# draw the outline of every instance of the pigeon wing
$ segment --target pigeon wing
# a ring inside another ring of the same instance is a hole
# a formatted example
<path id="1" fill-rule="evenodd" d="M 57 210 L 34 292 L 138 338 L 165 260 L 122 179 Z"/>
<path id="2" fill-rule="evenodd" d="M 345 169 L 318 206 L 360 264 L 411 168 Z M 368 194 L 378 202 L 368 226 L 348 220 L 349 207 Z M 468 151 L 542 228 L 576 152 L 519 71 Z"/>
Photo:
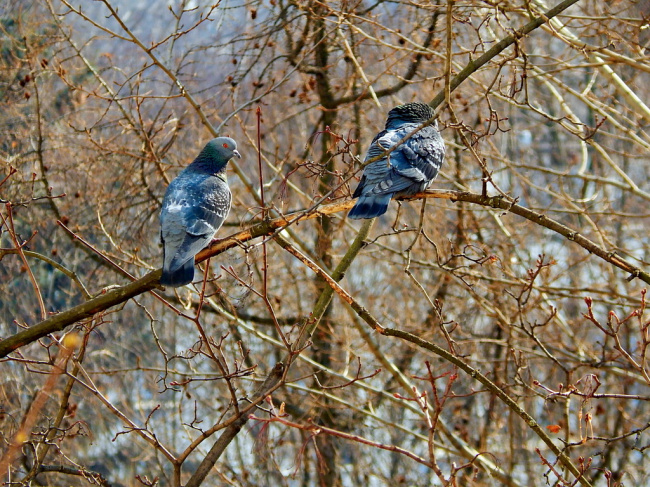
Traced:
<path id="1" fill-rule="evenodd" d="M 371 191 L 374 186 L 384 177 L 388 168 L 386 166 L 387 164 L 385 156 L 367 165 L 364 169 L 361 179 L 354 192 L 352 197 L 356 198 L 367 192 Z M 387 133 L 386 129 L 375 136 L 367 152 L 364 162 L 382 155 L 390 146 L 386 147 L 381 145 L 381 139 L 385 143 L 390 142 L 386 139 L 382 139 Z"/>
<path id="2" fill-rule="evenodd" d="M 365 166 L 359 186 L 358 184 L 352 197 L 358 197 L 369 193 L 377 194 L 384 191 L 377 188 L 385 182 L 389 182 L 391 169 L 388 157 L 383 157 Z M 385 130 L 377 135 L 373 140 L 367 152 L 365 162 L 381 155 L 393 145 L 394 132 L 389 132 Z"/>
<path id="3" fill-rule="evenodd" d="M 432 127 L 426 127 L 414 135 L 395 151 L 395 155 L 391 161 L 395 176 L 393 190 L 397 193 L 406 195 L 425 190 L 437 175 L 444 158 L 444 145 L 436 129 Z"/>
<path id="4" fill-rule="evenodd" d="M 444 158 L 444 145 L 436 129 L 432 127 L 425 127 L 399 146 L 388 155 L 388 163 L 385 159 L 381 160 L 382 164 L 377 167 L 372 167 L 371 178 L 367 179 L 374 184 L 372 189 L 363 193 L 386 194 L 412 194 L 425 189 L 436 176 Z M 398 143 L 406 135 L 412 131 L 415 126 L 404 126 L 399 130 L 388 132 L 386 136 L 378 141 L 378 145 L 391 147 Z M 377 163 L 368 165 L 369 169 Z"/>
<path id="5" fill-rule="evenodd" d="M 165 267 L 174 272 L 183 266 L 188 260 L 193 259 L 196 254 L 208 245 L 229 213 L 231 202 L 231 194 L 226 182 L 216 176 L 202 177 L 195 176 L 179 188 L 171 188 L 165 200 L 161 214 L 161 235 L 164 243 L 165 257 Z"/>

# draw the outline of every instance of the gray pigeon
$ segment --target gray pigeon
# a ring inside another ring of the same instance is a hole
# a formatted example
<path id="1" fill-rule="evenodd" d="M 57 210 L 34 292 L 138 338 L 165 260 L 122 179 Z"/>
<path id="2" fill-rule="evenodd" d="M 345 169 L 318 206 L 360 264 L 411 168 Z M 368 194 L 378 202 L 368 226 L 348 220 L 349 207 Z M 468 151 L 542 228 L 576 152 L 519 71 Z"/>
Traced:
<path id="1" fill-rule="evenodd" d="M 360 198 L 348 214 L 351 219 L 373 218 L 386 213 L 391 198 L 398 196 L 407 196 L 425 190 L 436 176 L 444 160 L 445 148 L 443 141 L 435 124 L 424 127 L 388 155 L 369 164 L 365 168 L 360 182 L 352 196 Z M 416 102 L 398 106 L 389 111 L 385 129 L 375 136 L 367 153 L 365 160 L 376 157 L 395 146 L 399 141 L 423 123 L 434 117 L 435 113 L 429 105 Z"/>
<path id="2" fill-rule="evenodd" d="M 194 256 L 209 244 L 229 213 L 232 198 L 226 176 L 226 165 L 233 156 L 241 157 L 234 140 L 227 137 L 220 137 L 210 140 L 194 161 L 182 171 L 169 185 L 165 194 L 160 215 L 161 232 L 164 254 L 163 268 L 160 284 L 178 287 L 190 283 L 194 277 Z"/>

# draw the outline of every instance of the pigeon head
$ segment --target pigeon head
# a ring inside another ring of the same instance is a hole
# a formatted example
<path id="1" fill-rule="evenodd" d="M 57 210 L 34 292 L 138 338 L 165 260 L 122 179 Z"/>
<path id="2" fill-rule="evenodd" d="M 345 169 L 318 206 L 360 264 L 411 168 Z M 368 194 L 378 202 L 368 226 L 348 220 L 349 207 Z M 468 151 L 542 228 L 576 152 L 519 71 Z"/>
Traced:
<path id="1" fill-rule="evenodd" d="M 420 102 L 414 102 L 397 106 L 389 111 L 385 129 L 390 129 L 406 123 L 422 123 L 434 117 L 436 112 L 428 105 Z"/>
<path id="2" fill-rule="evenodd" d="M 228 137 L 219 137 L 209 141 L 205 148 L 203 150 L 201 154 L 205 153 L 207 156 L 228 162 L 234 155 L 241 159 L 241 154 L 237 151 L 237 145 L 235 141 Z"/>
<path id="3" fill-rule="evenodd" d="M 228 137 L 218 137 L 209 141 L 201 152 L 194 161 L 199 167 L 208 167 L 211 172 L 217 172 L 223 169 L 231 158 L 234 156 L 241 158 L 240 154 L 237 150 L 237 145 L 235 141 Z"/>

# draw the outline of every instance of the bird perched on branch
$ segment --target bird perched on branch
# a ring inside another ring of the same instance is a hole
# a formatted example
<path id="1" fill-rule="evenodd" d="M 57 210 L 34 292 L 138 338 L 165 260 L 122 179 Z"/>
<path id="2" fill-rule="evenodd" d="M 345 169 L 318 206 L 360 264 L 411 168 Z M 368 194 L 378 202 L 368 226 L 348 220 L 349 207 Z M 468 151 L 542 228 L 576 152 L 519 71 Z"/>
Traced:
<path id="1" fill-rule="evenodd" d="M 209 244 L 229 213 L 232 198 L 226 176 L 226 165 L 233 156 L 241 157 L 234 140 L 227 137 L 220 137 L 210 140 L 194 161 L 181 172 L 169 185 L 165 194 L 160 215 L 161 232 L 164 254 L 161 284 L 177 287 L 190 283 L 194 277 L 194 256 Z"/>
<path id="2" fill-rule="evenodd" d="M 375 136 L 367 153 L 365 161 L 380 156 L 386 151 L 395 148 L 392 152 L 367 165 L 364 169 L 361 180 L 352 197 L 360 198 L 348 214 L 349 218 L 357 219 L 378 217 L 386 212 L 391 198 L 398 196 L 407 196 L 425 190 L 436 176 L 443 162 L 445 151 L 444 142 L 438 131 L 436 122 L 419 130 L 403 143 L 398 144 L 403 138 L 434 117 L 435 113 L 429 105 L 416 102 L 398 106 L 389 111 L 385 129 Z"/>

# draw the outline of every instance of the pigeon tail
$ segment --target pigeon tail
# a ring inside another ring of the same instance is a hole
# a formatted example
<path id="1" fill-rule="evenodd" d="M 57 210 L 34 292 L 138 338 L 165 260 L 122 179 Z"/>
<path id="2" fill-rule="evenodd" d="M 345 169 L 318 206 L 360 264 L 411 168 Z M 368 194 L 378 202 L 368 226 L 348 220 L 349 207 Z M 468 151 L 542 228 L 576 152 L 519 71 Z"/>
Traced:
<path id="1" fill-rule="evenodd" d="M 180 267 L 174 270 L 164 268 L 160 280 L 160 284 L 167 286 L 178 287 L 191 283 L 194 278 L 194 258 L 191 258 Z"/>
<path id="2" fill-rule="evenodd" d="M 360 196 L 357 202 L 348 214 L 348 217 L 352 219 L 368 219 L 377 217 L 384 214 L 387 210 L 392 196 L 389 192 L 389 194 L 373 195 L 364 195 Z"/>

